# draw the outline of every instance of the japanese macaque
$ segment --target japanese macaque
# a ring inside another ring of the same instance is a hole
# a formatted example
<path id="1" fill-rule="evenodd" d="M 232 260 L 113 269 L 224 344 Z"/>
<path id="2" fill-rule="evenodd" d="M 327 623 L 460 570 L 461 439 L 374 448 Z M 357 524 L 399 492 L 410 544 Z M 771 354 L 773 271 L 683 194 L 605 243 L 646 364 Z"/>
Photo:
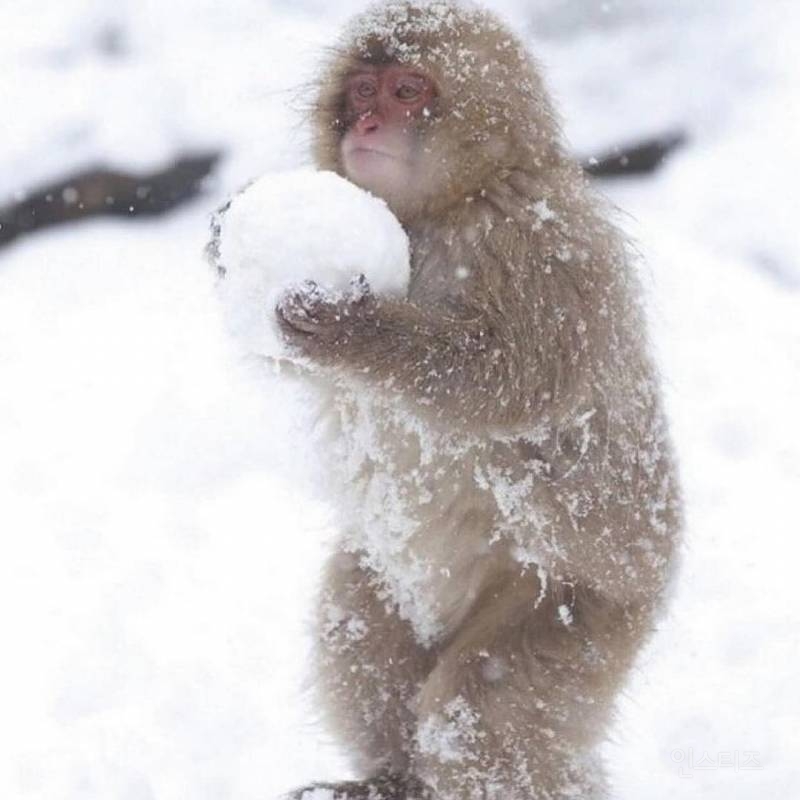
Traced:
<path id="1" fill-rule="evenodd" d="M 337 797 L 529 800 L 608 797 L 607 780 L 595 749 L 607 731 L 616 695 L 654 622 L 672 575 L 680 521 L 678 489 L 654 367 L 650 359 L 632 253 L 578 167 L 563 151 L 558 125 L 535 63 L 514 35 L 489 12 L 449 2 L 393 2 L 372 7 L 351 23 L 327 67 L 313 112 L 315 161 L 385 199 L 410 235 L 413 270 L 406 300 L 375 297 L 362 282 L 348 298 L 333 300 L 307 286 L 287 292 L 276 310 L 286 340 L 331 388 L 325 418 L 334 455 L 330 481 L 341 515 L 342 539 L 329 561 L 319 602 L 316 655 L 320 708 L 351 759 L 360 779 L 326 786 Z"/>

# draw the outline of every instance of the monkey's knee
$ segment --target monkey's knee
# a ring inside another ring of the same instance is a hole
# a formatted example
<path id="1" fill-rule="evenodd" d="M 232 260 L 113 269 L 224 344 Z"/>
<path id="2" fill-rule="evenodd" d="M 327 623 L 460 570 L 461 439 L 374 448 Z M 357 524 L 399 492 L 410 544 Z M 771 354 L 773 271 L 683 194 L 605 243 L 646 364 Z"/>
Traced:
<path id="1" fill-rule="evenodd" d="M 619 640 L 603 636 L 614 621 L 609 613 L 602 614 L 602 625 L 576 601 L 571 618 L 559 610 L 559 599 L 547 598 L 536 611 L 490 627 L 485 619 L 456 637 L 422 687 L 417 700 L 418 725 L 415 740 L 414 771 L 443 800 L 501 800 L 530 800 L 575 797 L 598 799 L 607 796 L 602 765 L 594 754 L 594 747 L 606 729 L 621 661 Z"/>
<path id="2" fill-rule="evenodd" d="M 415 743 L 413 770 L 438 800 L 564 800 L 578 797 L 584 800 L 601 800 L 607 797 L 606 780 L 602 765 L 590 749 L 579 746 L 570 738 L 559 734 L 546 723 L 546 715 L 534 703 L 526 709 L 485 684 L 476 692 L 462 691 L 448 699 L 436 697 L 430 709 L 421 708 Z"/>
<path id="3" fill-rule="evenodd" d="M 584 800 L 600 800 L 607 796 L 605 775 L 602 766 L 590 750 L 583 749 L 543 723 L 541 715 L 529 714 L 527 719 L 490 691 L 477 698 L 460 694 L 442 705 L 438 711 L 421 716 L 417 732 L 414 771 L 438 800 L 564 800 L 578 797 Z"/>

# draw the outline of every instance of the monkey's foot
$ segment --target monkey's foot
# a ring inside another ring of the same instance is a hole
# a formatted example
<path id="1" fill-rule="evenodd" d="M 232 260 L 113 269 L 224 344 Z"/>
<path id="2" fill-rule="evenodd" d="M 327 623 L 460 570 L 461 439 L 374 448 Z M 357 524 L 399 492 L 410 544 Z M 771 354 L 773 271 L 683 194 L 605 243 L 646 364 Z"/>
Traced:
<path id="1" fill-rule="evenodd" d="M 364 780 L 344 781 L 332 783 L 318 783 L 297 789 L 284 796 L 283 800 L 429 800 L 430 794 L 426 787 L 415 777 L 393 774 L 382 774 Z"/>

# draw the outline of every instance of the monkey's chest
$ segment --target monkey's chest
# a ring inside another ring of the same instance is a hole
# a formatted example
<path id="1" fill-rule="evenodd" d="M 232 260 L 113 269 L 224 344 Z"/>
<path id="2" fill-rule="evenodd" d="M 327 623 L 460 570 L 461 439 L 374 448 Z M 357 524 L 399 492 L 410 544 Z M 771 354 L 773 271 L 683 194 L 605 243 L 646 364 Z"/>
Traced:
<path id="1" fill-rule="evenodd" d="M 340 425 L 336 464 L 339 479 L 338 502 L 345 532 L 341 547 L 355 553 L 376 578 L 376 592 L 410 622 L 420 640 L 429 645 L 453 630 L 467 612 L 481 588 L 492 554 L 490 545 L 493 513 L 491 498 L 475 484 L 475 470 L 484 448 L 480 441 L 436 431 L 402 408 L 351 396 L 340 410 Z"/>

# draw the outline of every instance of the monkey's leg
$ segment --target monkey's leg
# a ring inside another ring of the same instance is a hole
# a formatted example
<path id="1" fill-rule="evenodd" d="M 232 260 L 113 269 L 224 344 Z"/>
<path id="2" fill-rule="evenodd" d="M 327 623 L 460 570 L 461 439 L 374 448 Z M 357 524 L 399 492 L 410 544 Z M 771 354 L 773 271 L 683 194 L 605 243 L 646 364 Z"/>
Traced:
<path id="1" fill-rule="evenodd" d="M 586 591 L 557 586 L 538 602 L 539 584 L 534 575 L 504 576 L 476 602 L 476 612 L 441 652 L 437 665 L 420 691 L 414 772 L 432 791 L 437 800 L 551 800 L 574 798 L 597 800 L 607 796 L 602 766 L 592 752 L 608 723 L 615 694 L 641 637 L 642 619 Z"/>
<path id="2" fill-rule="evenodd" d="M 429 651 L 419 645 L 409 624 L 400 618 L 375 594 L 375 575 L 360 567 L 356 554 L 336 553 L 328 563 L 318 610 L 317 675 L 320 703 L 332 732 L 349 751 L 356 769 L 365 776 L 384 774 L 403 775 L 407 773 L 416 722 L 411 705 L 422 682 L 432 669 L 433 657 Z"/>

